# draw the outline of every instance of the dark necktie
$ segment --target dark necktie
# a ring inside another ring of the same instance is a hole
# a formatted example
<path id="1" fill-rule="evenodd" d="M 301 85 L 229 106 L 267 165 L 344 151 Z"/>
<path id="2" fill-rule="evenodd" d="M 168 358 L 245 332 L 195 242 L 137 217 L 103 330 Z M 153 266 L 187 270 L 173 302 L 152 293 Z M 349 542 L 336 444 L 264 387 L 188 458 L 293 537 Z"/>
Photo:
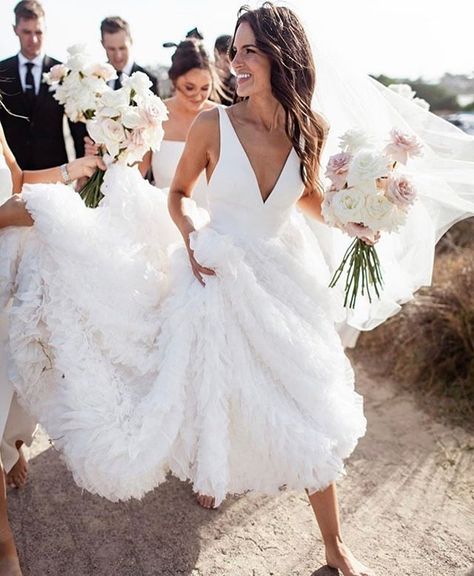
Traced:
<path id="1" fill-rule="evenodd" d="M 36 96 L 34 76 L 32 70 L 35 64 L 31 62 L 27 62 L 26 65 L 27 71 L 25 81 L 25 92 L 31 100 Z"/>
<path id="2" fill-rule="evenodd" d="M 117 71 L 117 78 L 115 79 L 114 86 L 114 90 L 117 90 L 121 88 L 122 86 L 121 78 L 123 73 L 122 71 Z"/>

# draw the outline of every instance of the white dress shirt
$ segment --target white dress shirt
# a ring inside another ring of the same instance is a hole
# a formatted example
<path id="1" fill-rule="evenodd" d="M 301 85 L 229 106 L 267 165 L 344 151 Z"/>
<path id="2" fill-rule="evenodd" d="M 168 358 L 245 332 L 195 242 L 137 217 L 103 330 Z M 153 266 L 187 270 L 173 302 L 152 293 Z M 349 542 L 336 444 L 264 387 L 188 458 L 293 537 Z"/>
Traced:
<path id="1" fill-rule="evenodd" d="M 26 64 L 29 62 L 33 63 L 32 72 L 34 80 L 35 86 L 35 94 L 38 95 L 42 79 L 42 72 L 43 66 L 44 54 L 41 54 L 32 60 L 28 60 L 21 52 L 18 54 L 19 68 L 19 74 L 23 92 L 27 91 L 26 90 L 26 80 L 27 68 Z"/>

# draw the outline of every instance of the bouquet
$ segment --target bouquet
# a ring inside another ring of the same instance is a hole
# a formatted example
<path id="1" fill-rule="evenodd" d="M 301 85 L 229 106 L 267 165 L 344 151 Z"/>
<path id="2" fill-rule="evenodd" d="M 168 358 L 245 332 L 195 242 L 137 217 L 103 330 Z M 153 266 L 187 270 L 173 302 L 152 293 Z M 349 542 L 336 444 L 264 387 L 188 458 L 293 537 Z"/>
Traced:
<path id="1" fill-rule="evenodd" d="M 59 64 L 43 75 L 44 81 L 50 85 L 56 100 L 64 106 L 67 117 L 74 122 L 85 122 L 90 136 L 99 146 L 106 164 L 119 163 L 125 165 L 131 165 L 140 161 L 148 150 L 157 150 L 163 137 L 162 122 L 167 119 L 167 109 L 160 98 L 154 95 L 150 90 L 151 82 L 146 74 L 138 72 L 122 79 L 122 88 L 116 91 L 109 87 L 107 82 L 117 77 L 115 70 L 110 64 L 94 63 L 87 54 L 83 45 L 74 45 L 68 49 L 69 56 L 65 65 Z M 88 207 L 96 207 L 103 196 L 100 191 L 105 171 L 98 169 L 79 192 Z"/>
<path id="2" fill-rule="evenodd" d="M 153 94 L 150 89 L 151 83 L 147 75 L 141 72 L 136 72 L 129 77 L 122 80 L 122 89 L 104 92 L 98 100 L 93 118 L 87 122 L 87 129 L 90 136 L 100 147 L 105 163 L 109 165 L 115 163 L 130 166 L 140 161 L 148 150 L 158 150 L 163 136 L 162 122 L 167 119 L 167 108 L 160 98 Z M 100 191 L 103 180 L 104 172 L 99 168 L 80 192 L 87 206 L 96 207 L 104 195 Z"/>
<path id="3" fill-rule="evenodd" d="M 340 139 L 340 152 L 330 157 L 325 174 L 331 182 L 322 205 L 322 215 L 328 225 L 339 228 L 354 239 L 348 248 L 330 283 L 330 287 L 335 287 L 347 265 L 344 306 L 354 309 L 358 294 L 366 295 L 371 303 L 373 292 L 379 297 L 383 284 L 382 271 L 376 249 L 373 244 L 382 232 L 395 233 L 405 224 L 410 207 L 416 201 L 417 191 L 412 181 L 398 169 L 398 164 L 406 165 L 409 159 L 421 155 L 422 149 L 416 137 L 394 128 L 385 146 L 381 149 L 373 144 L 362 130 L 349 130 Z"/>
<path id="4" fill-rule="evenodd" d="M 86 52 L 83 45 L 78 44 L 68 48 L 69 57 L 65 64 L 54 65 L 49 72 L 43 74 L 43 80 L 50 85 L 56 100 L 64 106 L 66 115 L 72 122 L 85 122 L 93 118 L 96 110 L 98 101 L 105 92 L 112 91 L 107 82 L 117 77 L 115 70 L 110 64 L 94 63 Z"/>

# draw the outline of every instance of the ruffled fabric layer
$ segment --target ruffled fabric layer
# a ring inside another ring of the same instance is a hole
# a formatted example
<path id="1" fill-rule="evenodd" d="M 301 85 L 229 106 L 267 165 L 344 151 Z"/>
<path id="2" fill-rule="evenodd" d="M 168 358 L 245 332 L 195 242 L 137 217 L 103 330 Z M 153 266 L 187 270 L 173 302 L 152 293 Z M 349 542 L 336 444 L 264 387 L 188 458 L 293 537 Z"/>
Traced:
<path id="1" fill-rule="evenodd" d="M 215 497 L 218 505 L 228 493 L 257 492 L 272 494 L 284 485 L 291 489 L 323 488 L 344 474 L 344 461 L 366 430 L 361 398 L 354 390 L 352 371 L 334 327 L 335 310 L 327 287 L 327 270 L 304 223 L 288 226 L 280 238 L 247 240 L 224 235 L 206 226 L 193 235 L 193 249 L 199 262 L 216 270 L 203 288 L 193 276 L 184 249 L 173 250 L 169 266 L 170 245 L 177 235 L 167 214 L 164 195 L 128 171 L 109 175 L 109 190 L 99 210 L 85 209 L 79 198 L 62 186 L 31 186 L 23 194 L 36 222 L 24 246 L 18 269 L 10 335 L 12 359 L 9 374 L 23 402 L 46 428 L 81 487 L 114 501 L 140 497 L 163 481 L 169 471 L 193 482 L 195 490 Z"/>

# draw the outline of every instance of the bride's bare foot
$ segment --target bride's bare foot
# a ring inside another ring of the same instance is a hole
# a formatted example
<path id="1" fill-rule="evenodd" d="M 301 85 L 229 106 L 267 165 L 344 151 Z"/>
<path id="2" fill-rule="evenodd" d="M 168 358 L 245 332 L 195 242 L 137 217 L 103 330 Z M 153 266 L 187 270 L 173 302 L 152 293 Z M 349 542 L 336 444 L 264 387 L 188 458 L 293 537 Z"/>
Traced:
<path id="1" fill-rule="evenodd" d="M 16 549 L 14 542 L 13 536 L 12 536 L 0 542 L 0 576 L 22 576 L 22 574 Z"/>
<path id="2" fill-rule="evenodd" d="M 344 576 L 375 576 L 375 573 L 357 560 L 347 546 L 339 540 L 332 545 L 326 545 L 326 563 L 331 567 L 340 570 Z"/>
<path id="3" fill-rule="evenodd" d="M 197 500 L 198 504 L 204 508 L 209 509 L 214 509 L 215 507 L 215 498 L 210 496 L 207 496 L 202 494 L 198 494 L 197 496 Z"/>
<path id="4" fill-rule="evenodd" d="M 14 486 L 17 488 L 23 488 L 26 484 L 28 473 L 28 464 L 23 452 L 22 443 L 20 440 L 16 445 L 19 454 L 19 458 L 18 460 L 7 475 L 7 486 Z"/>

